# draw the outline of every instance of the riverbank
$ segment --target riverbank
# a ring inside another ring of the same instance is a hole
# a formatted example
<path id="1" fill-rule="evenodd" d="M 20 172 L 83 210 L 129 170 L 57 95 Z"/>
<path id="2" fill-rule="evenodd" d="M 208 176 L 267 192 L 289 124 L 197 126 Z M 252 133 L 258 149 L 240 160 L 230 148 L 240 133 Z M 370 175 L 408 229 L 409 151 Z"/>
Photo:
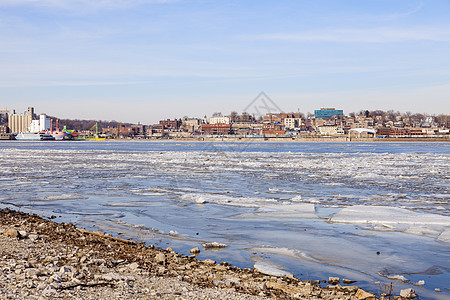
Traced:
<path id="1" fill-rule="evenodd" d="M 446 137 L 397 137 L 375 138 L 367 138 L 343 136 L 296 136 L 264 137 L 244 137 L 224 136 L 226 137 L 218 136 L 193 136 L 191 137 L 163 137 L 129 138 L 109 138 L 94 140 L 65 140 L 69 141 L 81 142 L 86 141 L 162 141 L 167 141 L 171 140 L 175 141 L 194 142 L 264 142 L 297 142 L 301 143 L 316 142 L 353 142 L 357 143 L 376 142 L 412 142 L 410 143 L 422 142 L 426 143 L 431 142 L 450 142 L 450 136 Z M 0 138 L 0 141 L 15 141 L 15 140 L 8 138 Z"/>
<path id="2" fill-rule="evenodd" d="M 450 137 L 445 138 L 443 137 L 413 137 L 369 138 L 360 138 L 344 136 L 340 137 L 332 136 L 311 136 L 301 137 L 297 136 L 269 137 L 231 137 L 209 136 L 199 136 L 197 137 L 175 137 L 153 138 L 155 137 L 144 139 L 108 139 L 105 141 L 140 141 L 138 140 L 147 141 L 168 141 L 172 140 L 174 141 L 197 142 L 296 142 L 300 143 L 317 142 L 339 142 L 337 143 L 348 142 L 362 143 L 371 142 L 446 142 L 450 142 Z"/>
<path id="3" fill-rule="evenodd" d="M 201 141 L 224 142 L 301 142 L 369 142 L 450 142 L 450 138 L 430 137 L 407 137 L 375 138 L 360 138 L 344 136 L 340 137 L 332 136 L 310 136 L 304 137 L 294 136 L 290 137 L 248 137 L 244 138 L 236 137 L 199 137 L 179 138 L 175 137 L 170 139 L 178 141 Z M 158 140 L 167 140 L 166 138 Z"/>
<path id="4" fill-rule="evenodd" d="M 201 261 L 193 255 L 187 256 L 178 254 L 169 248 L 163 249 L 109 236 L 99 232 L 90 232 L 70 224 L 58 223 L 36 216 L 6 209 L 1 209 L 0 217 L 0 299 L 37 299 L 43 296 L 47 298 L 100 299 L 236 299 L 375 299 L 374 295 L 364 291 L 353 285 L 345 285 L 343 280 L 330 278 L 328 287 L 322 288 L 311 281 L 301 281 L 292 277 L 277 277 L 266 275 L 252 269 L 240 269 L 223 262 L 218 264 L 208 259 Z"/>

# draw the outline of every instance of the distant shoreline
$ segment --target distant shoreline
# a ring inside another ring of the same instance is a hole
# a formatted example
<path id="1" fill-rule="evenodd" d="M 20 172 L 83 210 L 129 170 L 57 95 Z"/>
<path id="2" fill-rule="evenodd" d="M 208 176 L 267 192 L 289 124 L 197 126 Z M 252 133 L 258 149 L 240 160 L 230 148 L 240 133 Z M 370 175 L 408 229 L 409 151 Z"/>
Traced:
<path id="1" fill-rule="evenodd" d="M 200 137 L 178 138 L 160 138 L 138 139 L 107 139 L 104 141 L 161 141 L 194 142 L 290 142 L 296 142 L 300 143 L 307 142 L 349 142 L 353 143 L 364 142 L 374 142 L 378 143 L 383 142 L 450 142 L 450 138 L 361 138 L 327 137 L 303 137 L 299 138 L 283 137 L 250 138 L 219 137 Z"/>
<path id="2" fill-rule="evenodd" d="M 351 143 L 366 142 L 382 143 L 385 142 L 423 142 L 427 143 L 432 142 L 450 142 L 450 137 L 446 138 L 436 138 L 432 137 L 420 138 L 415 137 L 413 138 L 407 138 L 403 137 L 399 138 L 361 138 L 339 137 L 251 137 L 247 138 L 233 137 L 216 137 L 201 136 L 197 137 L 170 137 L 156 138 L 154 137 L 142 139 L 136 138 L 132 139 L 124 138 L 123 139 L 117 138 L 106 139 L 102 141 L 94 141 L 97 142 L 111 141 L 126 142 L 135 141 L 140 142 L 170 141 L 185 142 L 296 142 L 300 143 L 307 142 L 347 142 Z M 69 141 L 76 142 L 80 142 L 93 141 L 89 140 L 66 140 L 57 142 L 65 142 Z M 17 141 L 19 140 L 0 139 L 0 141 Z M 20 140 L 20 142 L 34 142 L 31 140 Z M 43 142 L 49 142 L 48 140 Z"/>
<path id="3" fill-rule="evenodd" d="M 253 142 L 450 142 L 450 138 L 360 138 L 338 137 L 293 137 L 295 138 L 287 137 L 277 137 L 255 138 L 246 138 L 210 137 L 205 137 L 201 138 L 172 138 L 172 140 L 181 141 L 221 141 L 240 142 L 244 142 L 248 141 Z"/>

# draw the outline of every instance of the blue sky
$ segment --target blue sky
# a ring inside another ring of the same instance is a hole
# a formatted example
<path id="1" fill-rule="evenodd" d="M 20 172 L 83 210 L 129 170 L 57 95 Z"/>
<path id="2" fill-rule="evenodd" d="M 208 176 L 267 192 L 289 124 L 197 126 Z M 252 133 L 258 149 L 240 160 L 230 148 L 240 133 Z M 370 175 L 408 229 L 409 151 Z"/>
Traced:
<path id="1" fill-rule="evenodd" d="M 450 1 L 380 0 L 241 1 L 125 0 L 0 0 L 0 109 L 15 109 L 21 112 L 33 105 L 37 111 L 64 118 L 97 119 L 149 123 L 157 122 L 161 118 L 210 115 L 214 112 L 242 111 L 262 90 L 284 111 L 312 112 L 322 106 L 344 109 L 345 113 L 367 109 L 388 109 L 435 114 L 450 112 Z"/>

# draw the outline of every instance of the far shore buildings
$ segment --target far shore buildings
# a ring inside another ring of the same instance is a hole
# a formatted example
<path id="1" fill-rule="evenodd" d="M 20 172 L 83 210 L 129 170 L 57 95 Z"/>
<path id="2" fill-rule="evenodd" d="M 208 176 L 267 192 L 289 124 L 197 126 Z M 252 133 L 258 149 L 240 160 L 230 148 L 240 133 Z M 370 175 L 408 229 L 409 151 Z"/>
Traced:
<path id="1" fill-rule="evenodd" d="M 353 138 L 374 137 L 445 137 L 450 138 L 450 116 L 444 115 L 435 116 L 403 114 L 379 111 L 362 111 L 358 114 L 344 115 L 343 110 L 332 108 L 321 108 L 306 116 L 301 113 L 267 113 L 257 118 L 253 115 L 244 112 L 240 114 L 233 112 L 229 115 L 224 116 L 220 113 L 215 113 L 212 117 L 194 118 L 185 117 L 178 119 L 164 119 L 153 125 L 133 124 L 118 124 L 113 127 L 102 127 L 98 126 L 101 136 L 109 138 L 186 138 L 200 136 L 208 138 L 214 136 L 243 138 L 250 137 L 292 137 L 296 136 L 305 137 L 321 137 L 336 136 Z M 13 110 L 0 110 L 0 139 L 7 139 L 21 132 L 40 132 L 50 130 L 54 125 L 46 115 L 36 115 L 33 107 L 29 107 L 26 112 L 18 114 Z M 78 132 L 82 135 L 91 133 L 91 129 Z"/>

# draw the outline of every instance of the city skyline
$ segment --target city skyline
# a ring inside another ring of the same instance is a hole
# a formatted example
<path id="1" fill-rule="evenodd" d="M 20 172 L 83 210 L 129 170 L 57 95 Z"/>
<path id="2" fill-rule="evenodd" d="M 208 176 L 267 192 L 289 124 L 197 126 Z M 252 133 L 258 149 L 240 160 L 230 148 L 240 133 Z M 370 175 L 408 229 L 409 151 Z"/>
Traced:
<path id="1" fill-rule="evenodd" d="M 39 111 L 62 118 L 97 119 L 136 123 L 154 123 L 161 119 L 185 116 L 200 117 L 219 112 L 241 111 L 263 90 L 284 112 L 311 112 L 320 107 L 336 107 L 348 113 L 366 109 L 396 110 L 436 114 L 450 114 L 450 23 L 448 19 L 450 4 L 446 1 L 340 1 L 280 1 L 275 3 L 268 1 L 227 2 L 211 1 L 60 1 L 0 0 L 0 64 L 0 109 L 14 109 L 18 112 L 25 111 L 28 106 L 35 106 Z"/>

